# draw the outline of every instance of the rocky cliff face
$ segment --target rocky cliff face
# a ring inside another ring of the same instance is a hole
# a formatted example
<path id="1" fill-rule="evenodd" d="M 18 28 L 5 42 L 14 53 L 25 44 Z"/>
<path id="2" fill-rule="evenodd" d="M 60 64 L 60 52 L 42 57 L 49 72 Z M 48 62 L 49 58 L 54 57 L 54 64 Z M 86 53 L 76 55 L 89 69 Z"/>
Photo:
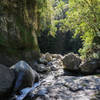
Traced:
<path id="1" fill-rule="evenodd" d="M 11 55 L 17 55 L 19 59 L 19 56 L 25 58 L 25 55 L 29 54 L 28 57 L 31 55 L 31 57 L 33 52 L 34 52 L 38 54 L 39 52 L 38 44 L 37 39 L 36 32 L 38 28 L 37 10 L 37 4 L 35 0 L 20 0 L 22 1 L 14 0 L 4 0 L 0 1 L 0 50 L 1 54 L 3 52 Z"/>

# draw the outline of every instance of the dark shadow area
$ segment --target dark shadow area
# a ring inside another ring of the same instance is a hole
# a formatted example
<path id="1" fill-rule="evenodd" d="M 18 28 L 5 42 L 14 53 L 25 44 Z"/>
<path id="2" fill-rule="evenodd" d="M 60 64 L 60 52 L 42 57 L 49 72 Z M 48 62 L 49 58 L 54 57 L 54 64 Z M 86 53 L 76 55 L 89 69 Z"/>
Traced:
<path id="1" fill-rule="evenodd" d="M 73 38 L 73 33 L 69 32 L 71 31 L 65 32 L 64 33 L 60 31 L 57 32 L 55 37 L 50 36 L 50 34 L 48 37 L 48 31 L 46 30 L 43 32 L 42 32 L 40 37 L 38 38 L 39 44 L 40 49 L 42 53 L 51 52 L 49 53 L 63 54 L 61 55 L 71 52 L 78 53 L 79 48 L 83 47 L 82 46 L 82 43 L 78 35 L 76 38 Z"/>

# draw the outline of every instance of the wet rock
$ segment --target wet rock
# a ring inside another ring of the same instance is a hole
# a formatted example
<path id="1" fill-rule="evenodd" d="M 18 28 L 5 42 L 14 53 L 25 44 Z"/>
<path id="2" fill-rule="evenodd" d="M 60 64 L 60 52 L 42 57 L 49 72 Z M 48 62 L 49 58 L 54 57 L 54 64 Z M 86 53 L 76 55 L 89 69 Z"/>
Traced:
<path id="1" fill-rule="evenodd" d="M 70 54 L 65 55 L 62 61 L 63 61 L 63 65 L 65 66 L 65 70 L 66 69 L 73 71 L 79 70 L 79 66 L 81 62 L 81 59 L 76 55 L 72 53 L 68 53 Z"/>
<path id="2" fill-rule="evenodd" d="M 16 80 L 14 88 L 14 91 L 17 92 L 22 89 L 26 87 L 32 87 L 32 86 L 34 83 L 39 81 L 39 75 L 36 71 L 31 68 L 31 66 L 30 66 L 24 61 L 19 61 L 19 62 L 12 66 L 11 69 L 12 70 L 14 71 L 16 76 Z"/>
<path id="3" fill-rule="evenodd" d="M 98 64 L 95 60 L 91 60 L 91 61 L 82 62 L 79 67 L 80 67 L 81 72 L 83 73 L 90 74 L 95 73 L 97 68 L 98 68 Z"/>
<path id="4" fill-rule="evenodd" d="M 50 69 L 50 68 L 43 64 L 41 64 L 35 63 L 34 66 L 34 68 L 37 72 L 42 73 L 48 72 Z"/>
<path id="5" fill-rule="evenodd" d="M 14 72 L 12 71 L 7 67 L 1 64 L 0 65 L 0 96 L 4 94 L 5 93 L 6 93 L 10 91 L 11 93 L 10 89 L 12 88 L 14 80 L 15 79 Z"/>

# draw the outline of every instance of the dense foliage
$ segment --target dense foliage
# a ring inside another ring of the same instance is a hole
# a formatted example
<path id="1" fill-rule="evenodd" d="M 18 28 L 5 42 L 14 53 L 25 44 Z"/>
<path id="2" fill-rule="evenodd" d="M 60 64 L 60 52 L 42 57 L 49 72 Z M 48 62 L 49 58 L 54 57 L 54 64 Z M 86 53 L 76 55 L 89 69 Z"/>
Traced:
<path id="1" fill-rule="evenodd" d="M 99 7 L 100 3 L 100 0 L 69 0 L 67 7 L 68 7 L 67 11 L 66 12 L 66 17 L 64 19 L 60 19 L 59 21 L 61 30 L 69 30 L 69 29 L 74 33 L 74 37 L 76 37 L 78 34 L 83 42 L 83 49 L 82 47 L 79 51 L 82 56 L 82 58 L 90 59 L 93 58 L 99 58 L 100 56 L 100 5 Z M 62 2 L 64 3 L 65 2 L 61 1 Z M 65 5 L 67 4 L 63 4 Z"/>
<path id="2" fill-rule="evenodd" d="M 83 59 L 100 58 L 100 5 L 100 0 L 24 0 L 20 1 L 14 0 L 16 1 L 3 0 L 5 1 L 0 1 L 0 11 L 1 13 L 0 18 L 0 23 L 2 23 L 0 27 L 0 45 L 1 45 L 7 48 L 14 48 L 11 50 L 23 48 L 26 50 L 26 48 L 33 50 L 35 50 L 39 52 L 38 41 L 38 36 L 44 35 L 48 36 L 48 34 L 50 34 L 55 37 L 55 36 L 58 38 L 51 38 L 51 35 L 50 37 L 51 41 L 47 40 L 50 42 L 49 47 L 56 50 L 56 49 L 51 46 L 54 41 L 57 42 L 56 47 L 59 47 L 63 45 L 61 44 L 65 44 L 63 48 L 67 48 L 67 52 L 72 51 L 77 52 L 77 48 L 78 49 Z M 80 45 L 80 41 L 79 37 L 80 37 L 82 42 L 83 42 L 83 46 L 80 50 L 79 47 L 81 47 Z M 5 31 L 7 35 L 3 35 Z M 72 36 L 77 38 L 73 39 L 72 37 Z M 45 41 L 43 40 L 42 39 L 41 43 Z M 9 36 L 10 40 L 7 40 Z M 5 30 L 1 31 L 3 30 L 1 29 L 7 29 Z M 47 44 L 49 44 L 48 43 L 46 40 Z M 15 38 L 13 37 L 16 36 Z"/>
<path id="3" fill-rule="evenodd" d="M 50 6 L 49 9 L 51 6 L 51 10 L 47 13 L 50 13 L 51 15 L 51 20 L 49 17 L 47 21 L 50 22 L 46 25 L 48 26 L 40 33 L 41 35 L 41 37 L 39 37 L 39 46 L 41 50 L 41 52 L 46 53 L 44 52 L 59 53 L 64 54 L 70 52 L 78 53 L 78 50 L 81 46 L 81 42 L 78 35 L 77 38 L 72 38 L 73 34 L 73 33 L 67 30 L 62 31 L 64 30 L 60 29 L 63 28 L 60 26 L 65 26 L 62 23 L 62 22 L 64 19 L 65 17 L 66 19 L 66 12 L 68 9 L 68 1 L 66 0 L 64 2 L 61 0 L 56 0 L 52 1 L 49 5 Z"/>

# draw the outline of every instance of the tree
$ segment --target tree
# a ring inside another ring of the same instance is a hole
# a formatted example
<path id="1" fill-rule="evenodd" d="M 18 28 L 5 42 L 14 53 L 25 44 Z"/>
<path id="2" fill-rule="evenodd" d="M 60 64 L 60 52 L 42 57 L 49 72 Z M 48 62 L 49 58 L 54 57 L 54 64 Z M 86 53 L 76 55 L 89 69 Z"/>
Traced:
<path id="1" fill-rule="evenodd" d="M 96 41 L 95 41 L 97 37 L 99 42 L 100 40 L 100 5 L 99 7 L 100 3 L 100 0 L 69 0 L 68 7 L 68 11 L 67 9 L 66 15 L 67 15 L 65 19 L 62 20 L 63 25 L 62 25 L 66 31 L 66 29 L 70 29 L 73 33 L 74 31 L 74 38 L 76 35 L 80 35 L 81 40 L 82 38 L 83 44 L 83 49 L 82 47 L 79 51 L 82 57 L 83 58 L 90 59 L 94 57 L 96 57 L 100 55 L 100 51 L 99 54 L 97 54 L 97 51 L 100 50 L 100 44 Z"/>

